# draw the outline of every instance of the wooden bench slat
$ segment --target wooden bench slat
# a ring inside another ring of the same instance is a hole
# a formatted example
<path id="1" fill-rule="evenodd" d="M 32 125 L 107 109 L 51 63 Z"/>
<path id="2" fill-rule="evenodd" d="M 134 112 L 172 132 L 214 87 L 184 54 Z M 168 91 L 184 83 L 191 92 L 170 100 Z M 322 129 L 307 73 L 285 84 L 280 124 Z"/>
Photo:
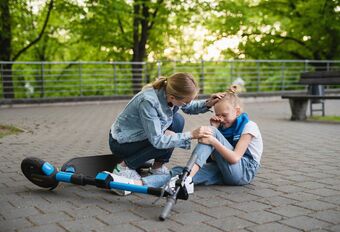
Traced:
<path id="1" fill-rule="evenodd" d="M 284 99 L 340 99 L 340 96 L 333 95 L 329 96 L 325 95 L 320 96 L 314 95 L 282 95 L 281 98 Z"/>
<path id="2" fill-rule="evenodd" d="M 332 77 L 331 79 L 330 77 L 320 78 L 312 78 L 306 79 L 308 78 L 302 79 L 300 79 L 299 83 L 302 84 L 314 84 L 329 85 L 333 85 L 340 84 L 340 76 L 336 78 Z"/>
<path id="3" fill-rule="evenodd" d="M 302 84 L 316 84 L 327 85 L 340 84 L 340 71 L 319 71 L 317 72 L 309 72 L 303 73 L 300 75 L 300 79 L 299 83 Z"/>

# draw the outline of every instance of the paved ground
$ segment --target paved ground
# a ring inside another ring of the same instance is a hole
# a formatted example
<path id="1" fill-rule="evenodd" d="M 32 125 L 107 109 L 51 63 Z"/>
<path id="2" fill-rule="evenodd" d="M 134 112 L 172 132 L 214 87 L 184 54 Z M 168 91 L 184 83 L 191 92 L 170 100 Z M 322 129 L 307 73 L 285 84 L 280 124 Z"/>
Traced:
<path id="1" fill-rule="evenodd" d="M 253 102 L 247 104 L 247 110 L 251 118 L 259 124 L 265 143 L 261 170 L 254 182 L 250 185 L 243 187 L 216 186 L 210 187 L 196 187 L 194 195 L 187 201 L 178 201 L 168 221 L 162 222 L 157 220 L 165 201 L 159 201 L 156 206 L 152 204 L 156 197 L 140 194 L 134 194 L 127 197 L 120 197 L 91 186 L 81 187 L 63 184 L 54 191 L 48 191 L 31 184 L 20 172 L 20 161 L 25 157 L 34 155 L 59 166 L 72 157 L 109 153 L 107 141 L 108 130 L 113 120 L 127 102 L 112 102 L 72 105 L 36 106 L 8 108 L 0 108 L 0 123 L 12 124 L 25 129 L 25 133 L 0 139 L 0 231 L 144 231 L 309 231 L 313 230 L 324 231 L 340 231 L 340 124 L 333 124 L 289 121 L 290 112 L 288 102 L 279 100 L 273 102 Z M 187 117 L 186 128 L 193 128 L 206 123 L 211 113 L 199 116 Z M 191 153 L 177 149 L 169 166 L 185 163 Z M 329 101 L 326 105 L 326 113 L 340 115 L 340 101 Z"/>

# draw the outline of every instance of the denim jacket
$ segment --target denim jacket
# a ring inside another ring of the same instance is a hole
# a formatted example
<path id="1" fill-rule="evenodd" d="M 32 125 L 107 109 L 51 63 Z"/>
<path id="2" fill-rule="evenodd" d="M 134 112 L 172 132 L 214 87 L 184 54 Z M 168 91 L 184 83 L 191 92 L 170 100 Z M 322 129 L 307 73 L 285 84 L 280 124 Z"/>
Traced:
<path id="1" fill-rule="evenodd" d="M 166 94 L 163 88 L 159 90 L 151 88 L 143 90 L 134 96 L 129 102 L 123 111 L 119 115 L 111 127 L 111 136 L 120 143 L 127 143 L 140 141 L 148 139 L 153 146 L 158 149 L 164 149 L 178 147 L 190 149 L 191 143 L 191 136 L 190 132 L 180 133 L 170 136 L 164 134 L 165 130 L 172 124 L 173 118 L 173 112 L 166 100 Z M 191 114 L 197 114 L 206 112 L 210 109 L 207 108 L 204 100 L 196 100 L 180 108 L 184 113 Z"/>

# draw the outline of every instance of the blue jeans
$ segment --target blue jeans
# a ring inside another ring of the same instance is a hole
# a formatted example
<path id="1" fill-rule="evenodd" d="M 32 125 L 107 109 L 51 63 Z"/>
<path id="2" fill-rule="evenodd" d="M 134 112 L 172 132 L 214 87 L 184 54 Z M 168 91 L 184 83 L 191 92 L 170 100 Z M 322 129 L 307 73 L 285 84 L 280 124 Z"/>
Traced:
<path id="1" fill-rule="evenodd" d="M 200 166 L 200 169 L 193 178 L 194 184 L 209 185 L 219 184 L 220 185 L 242 185 L 249 184 L 255 176 L 260 166 L 252 157 L 251 155 L 247 153 L 235 164 L 230 164 L 210 145 L 203 144 L 199 143 L 192 152 L 198 156 L 196 164 Z M 166 183 L 172 176 L 181 173 L 182 168 L 176 167 L 171 170 L 171 175 L 156 175 L 145 177 L 142 179 L 145 184 L 151 187 L 160 187 Z M 213 127 L 214 135 L 223 145 L 229 149 L 233 150 L 233 147 L 217 129 Z M 207 163 L 206 162 L 210 155 L 214 155 L 215 161 Z"/>
<path id="2" fill-rule="evenodd" d="M 136 169 L 140 167 L 145 164 L 148 160 L 155 159 L 155 161 L 161 162 L 165 163 L 168 162 L 173 152 L 174 148 L 166 149 L 158 149 L 154 147 L 148 140 L 138 141 L 139 142 L 125 143 L 119 144 L 116 140 L 112 138 L 111 133 L 109 133 L 109 143 L 111 152 L 120 159 L 126 163 L 128 167 L 132 169 Z M 173 117 L 173 124 L 167 129 L 180 134 L 183 130 L 185 121 L 183 116 L 176 112 Z"/>

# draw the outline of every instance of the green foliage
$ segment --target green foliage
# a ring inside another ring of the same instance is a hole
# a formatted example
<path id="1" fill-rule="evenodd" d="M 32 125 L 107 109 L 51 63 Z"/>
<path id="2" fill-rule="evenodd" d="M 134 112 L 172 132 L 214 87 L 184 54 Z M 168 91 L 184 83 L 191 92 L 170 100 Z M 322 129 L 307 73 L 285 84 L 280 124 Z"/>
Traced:
<path id="1" fill-rule="evenodd" d="M 186 1 L 182 0 L 135 0 L 131 1 L 123 0 L 108 1 L 104 0 L 87 0 L 83 1 L 57 0 L 54 4 L 45 32 L 40 40 L 21 55 L 17 61 L 131 61 L 134 50 L 134 32 L 141 33 L 141 26 L 134 28 L 134 20 L 147 20 L 142 12 L 134 14 L 134 5 L 147 6 L 149 14 L 147 22 L 150 28 L 147 33 L 146 52 L 144 59 L 149 61 L 142 71 L 143 84 L 153 80 L 159 73 L 159 66 L 152 60 L 162 60 L 161 75 L 168 75 L 180 71 L 191 72 L 197 79 L 204 93 L 209 93 L 224 90 L 236 77 L 241 77 L 247 82 L 246 87 L 248 92 L 265 91 L 294 90 L 304 88 L 296 84 L 301 70 L 307 71 L 303 64 L 247 62 L 234 63 L 206 61 L 203 65 L 200 61 L 193 61 L 193 56 L 198 58 L 194 45 L 200 38 L 191 32 L 198 28 L 208 29 L 208 35 L 204 40 L 203 50 L 219 39 L 231 37 L 240 37 L 240 43 L 237 49 L 226 48 L 222 53 L 225 59 L 323 59 L 333 60 L 340 59 L 340 37 L 339 0 L 281 0 L 277 1 L 259 0 L 237 0 L 221 1 L 199 0 Z M 94 95 L 133 94 L 131 82 L 133 78 L 130 65 L 117 65 L 115 71 L 112 64 L 91 65 L 75 62 L 56 64 L 52 63 L 25 65 L 16 63 L 13 67 L 13 80 L 16 98 L 31 97 L 86 96 Z M 47 14 L 49 1 L 29 1 L 18 0 L 9 2 L 12 43 L 11 58 L 38 36 L 42 28 Z M 33 94 L 27 93 L 27 83 L 35 89 Z M 194 62 L 168 62 L 168 60 L 190 60 Z M 42 5 L 36 10 L 31 6 L 38 3 Z M 324 64 L 314 63 L 315 67 Z M 315 70 L 308 66 L 308 70 Z"/>
<path id="2" fill-rule="evenodd" d="M 234 51 L 234 56 L 237 57 L 243 54 L 242 58 L 253 59 L 311 59 L 322 60 L 326 59 L 331 60 L 340 58 L 340 29 L 339 0 L 301 0 L 293 1 L 289 0 L 273 1 L 262 0 L 256 1 L 245 1 L 221 1 L 213 10 L 217 12 L 215 17 L 212 17 L 207 24 L 210 30 L 214 31 L 223 36 L 228 36 L 236 34 L 242 37 L 242 42 L 239 47 L 239 51 Z"/>
<path id="3" fill-rule="evenodd" d="M 209 29 L 215 40 L 207 39 L 205 46 L 209 46 L 216 40 L 230 36 L 241 36 L 241 42 L 238 50 L 228 49 L 222 51 L 226 58 L 269 59 L 340 59 L 340 50 L 338 41 L 340 41 L 339 0 L 303 0 L 293 1 L 289 0 L 273 1 L 260 0 L 256 1 L 244 0 L 220 1 L 213 2 L 204 0 L 184 1 L 153 1 L 141 0 L 131 1 L 119 0 L 115 1 L 93 0 L 84 1 L 81 5 L 69 0 L 60 0 L 55 2 L 46 32 L 42 40 L 26 53 L 20 60 L 56 60 L 60 61 L 75 60 L 126 60 L 131 60 L 133 43 L 133 19 L 142 15 L 133 15 L 133 3 L 147 4 L 151 14 L 157 10 L 157 16 L 151 22 L 154 28 L 148 33 L 147 54 L 152 54 L 153 59 L 177 59 L 194 57 L 195 52 L 192 48 L 195 38 L 183 40 L 189 29 L 201 26 Z M 10 3 L 12 31 L 12 50 L 14 54 L 30 41 L 37 37 L 45 18 L 47 9 L 47 3 L 37 12 L 33 12 L 27 1 L 18 0 Z M 176 46 L 172 54 L 176 57 L 167 57 L 163 50 L 172 46 Z"/>

